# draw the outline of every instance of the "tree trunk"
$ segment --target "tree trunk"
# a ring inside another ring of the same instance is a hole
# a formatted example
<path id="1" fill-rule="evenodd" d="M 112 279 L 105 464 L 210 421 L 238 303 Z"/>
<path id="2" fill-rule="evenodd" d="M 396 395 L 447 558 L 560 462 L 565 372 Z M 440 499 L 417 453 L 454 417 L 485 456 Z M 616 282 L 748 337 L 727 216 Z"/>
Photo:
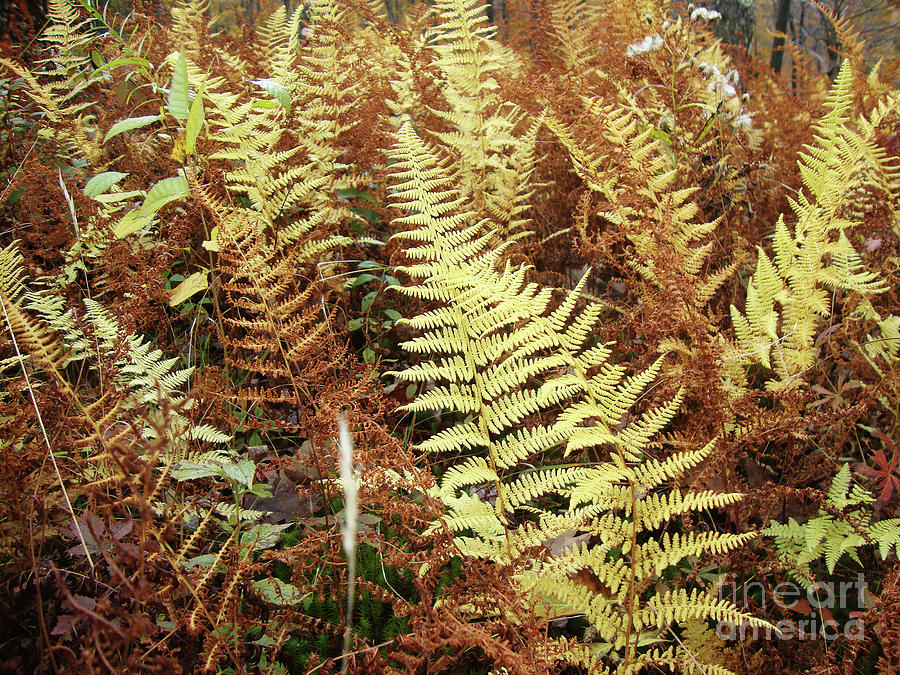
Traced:
<path id="1" fill-rule="evenodd" d="M 783 49 L 785 42 L 785 38 L 780 35 L 774 38 L 770 60 L 770 68 L 774 71 L 776 75 L 780 74 L 783 62 Z M 791 5 L 791 0 L 779 0 L 778 10 L 776 15 L 775 28 L 777 32 L 784 33 L 786 32 L 790 15 Z"/>

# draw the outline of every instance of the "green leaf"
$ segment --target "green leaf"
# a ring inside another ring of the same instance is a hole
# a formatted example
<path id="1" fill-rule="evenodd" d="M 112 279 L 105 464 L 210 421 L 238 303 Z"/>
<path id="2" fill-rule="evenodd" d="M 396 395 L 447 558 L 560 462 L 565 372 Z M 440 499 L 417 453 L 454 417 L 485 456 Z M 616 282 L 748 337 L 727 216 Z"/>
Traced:
<path id="1" fill-rule="evenodd" d="M 162 119 L 160 115 L 152 115 L 148 116 L 143 116 L 125 119 L 114 124 L 108 131 L 103 142 L 105 143 L 114 137 L 120 134 L 147 126 Z"/>
<path id="2" fill-rule="evenodd" d="M 373 280 L 378 280 L 380 278 L 370 273 L 362 273 L 347 282 L 347 288 L 353 288 Z"/>
<path id="3" fill-rule="evenodd" d="M 175 481 L 180 481 L 193 480 L 210 476 L 221 475 L 222 472 L 220 467 L 216 465 L 206 464 L 201 464 L 193 462 L 185 461 L 179 467 L 172 470 L 170 474 Z"/>
<path id="4" fill-rule="evenodd" d="M 189 91 L 187 62 L 183 51 L 180 51 L 176 61 L 168 96 L 168 109 L 170 114 L 180 121 L 186 120 L 189 113 Z"/>
<path id="5" fill-rule="evenodd" d="M 172 201 L 189 196 L 189 185 L 187 180 L 181 176 L 176 176 L 161 180 L 153 186 L 147 195 L 143 204 L 140 209 L 142 215 L 148 216 L 152 216 L 161 208 Z"/>
<path id="6" fill-rule="evenodd" d="M 249 488 L 252 484 L 256 470 L 256 465 L 251 459 L 246 459 L 234 464 L 225 464 L 222 468 L 227 477 L 236 482 Z"/>
<path id="7" fill-rule="evenodd" d="M 152 66 L 149 61 L 140 57 L 125 57 L 116 59 L 100 66 L 98 68 L 109 70 L 115 67 L 127 65 L 133 65 L 138 66 L 143 69 L 148 69 Z"/>
<path id="8" fill-rule="evenodd" d="M 255 551 L 267 549 L 274 547 L 280 541 L 283 531 L 293 526 L 292 523 L 273 524 L 265 523 L 259 523 L 242 533 L 240 543 L 244 546 L 251 547 Z"/>
<path id="9" fill-rule="evenodd" d="M 183 562 L 184 569 L 190 569 L 196 566 L 207 568 L 211 566 L 216 562 L 217 556 L 216 554 L 202 554 Z"/>
<path id="10" fill-rule="evenodd" d="M 304 596 L 301 590 L 297 587 L 276 578 L 268 578 L 253 582 L 252 587 L 263 599 L 272 604 L 282 606 L 293 605 L 300 601 Z"/>
<path id="11" fill-rule="evenodd" d="M 273 79 L 262 79 L 260 80 L 254 80 L 253 83 L 258 85 L 277 100 L 289 115 L 291 102 L 289 93 L 285 86 Z"/>
<path id="12" fill-rule="evenodd" d="M 273 497 L 272 489 L 266 484 L 262 483 L 256 483 L 249 488 L 248 493 L 263 498 L 269 498 Z"/>
<path id="13" fill-rule="evenodd" d="M 95 201 L 106 204 L 114 203 L 131 199 L 135 197 L 144 197 L 145 193 L 140 190 L 134 190 L 118 193 L 101 194 L 93 197 Z"/>
<path id="14" fill-rule="evenodd" d="M 86 196 L 93 198 L 106 192 L 106 191 L 129 174 L 115 171 L 101 173 L 91 178 L 87 183 L 83 191 Z"/>
<path id="15" fill-rule="evenodd" d="M 185 150 L 186 154 L 194 154 L 197 139 L 199 135 L 205 120 L 205 116 L 203 102 L 203 87 L 202 85 L 191 105 L 186 125 L 186 133 Z"/>
<path id="16" fill-rule="evenodd" d="M 150 223 L 151 218 L 141 213 L 141 208 L 135 208 L 130 211 L 114 225 L 112 227 L 113 234 L 116 238 L 121 239 L 142 229 Z"/>
<path id="17" fill-rule="evenodd" d="M 398 311 L 391 309 L 384 309 L 383 312 L 384 314 L 394 321 L 401 320 L 402 316 Z"/>
<path id="18" fill-rule="evenodd" d="M 361 301 L 361 311 L 367 312 L 376 298 L 377 296 L 377 291 L 371 291 L 364 296 Z"/>
<path id="19" fill-rule="evenodd" d="M 209 285 L 207 272 L 196 272 L 192 274 L 179 284 L 173 291 L 169 301 L 170 307 L 176 307 L 198 292 L 206 290 Z"/>

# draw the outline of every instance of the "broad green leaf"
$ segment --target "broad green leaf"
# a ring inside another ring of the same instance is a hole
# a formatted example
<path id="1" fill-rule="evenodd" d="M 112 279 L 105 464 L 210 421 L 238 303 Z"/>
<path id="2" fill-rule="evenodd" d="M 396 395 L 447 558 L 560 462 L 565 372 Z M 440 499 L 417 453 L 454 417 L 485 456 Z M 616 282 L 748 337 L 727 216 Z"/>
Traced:
<path id="1" fill-rule="evenodd" d="M 180 121 L 186 120 L 189 113 L 189 88 L 187 62 L 183 51 L 181 51 L 177 58 L 169 90 L 168 99 L 168 109 L 170 114 Z"/>
<path id="2" fill-rule="evenodd" d="M 101 173 L 91 178 L 86 184 L 83 192 L 86 196 L 94 198 L 104 193 L 115 184 L 128 175 L 127 173 L 113 171 Z"/>
<path id="3" fill-rule="evenodd" d="M 186 154 L 190 155 L 194 153 L 196 145 L 196 141 L 199 135 L 205 120 L 205 115 L 203 103 L 203 87 L 202 85 L 191 105 L 186 125 L 186 131 L 185 150 Z"/>
<path id="4" fill-rule="evenodd" d="M 150 223 L 151 218 L 141 213 L 141 209 L 137 208 L 130 211 L 112 227 L 113 233 L 119 240 L 143 228 Z"/>
<path id="5" fill-rule="evenodd" d="M 246 459 L 234 464 L 225 464 L 222 468 L 224 472 L 229 478 L 238 483 L 249 488 L 252 484 L 256 469 L 255 463 L 251 459 Z"/>
<path id="6" fill-rule="evenodd" d="M 203 554 L 194 557 L 182 563 L 185 569 L 190 569 L 197 566 L 207 568 L 212 566 L 216 562 L 217 554 Z"/>
<path id="7" fill-rule="evenodd" d="M 265 523 L 258 523 L 242 533 L 240 541 L 242 546 L 252 547 L 254 551 L 269 549 L 277 545 L 281 538 L 281 533 L 288 528 L 292 527 L 292 523 L 273 524 Z"/>
<path id="8" fill-rule="evenodd" d="M 177 286 L 173 291 L 169 301 L 170 306 L 175 307 L 179 305 L 195 294 L 208 288 L 208 276 L 206 272 L 195 272 L 188 277 Z"/>
<path id="9" fill-rule="evenodd" d="M 354 288 L 363 284 L 369 281 L 376 280 L 380 278 L 370 273 L 362 273 L 347 282 L 346 285 L 349 288 Z"/>
<path id="10" fill-rule="evenodd" d="M 276 99 L 284 108 L 286 113 L 290 113 L 291 102 L 289 93 L 285 86 L 273 79 L 262 79 L 252 81 L 259 86 Z"/>
<path id="11" fill-rule="evenodd" d="M 140 210 L 143 215 L 148 216 L 152 216 L 161 208 L 172 201 L 183 198 L 188 196 L 190 191 L 188 181 L 182 176 L 176 176 L 164 179 L 155 184 L 148 193 L 144 202 Z"/>
<path id="12" fill-rule="evenodd" d="M 144 197 L 145 193 L 140 190 L 134 190 L 118 193 L 112 193 L 97 195 L 93 200 L 106 204 L 114 203 L 127 200 L 136 197 Z"/>
<path id="13" fill-rule="evenodd" d="M 113 232 L 116 237 L 121 239 L 141 229 L 150 223 L 153 217 L 160 208 L 175 200 L 183 198 L 189 195 L 189 184 L 183 176 L 176 176 L 162 180 L 155 184 L 147 194 L 142 206 L 129 212 L 113 226 Z"/>
<path id="14" fill-rule="evenodd" d="M 144 69 L 147 69 L 151 67 L 150 61 L 140 57 L 126 57 L 122 58 L 116 59 L 100 66 L 101 69 L 106 69 L 108 70 L 119 66 L 130 65 L 138 66 Z"/>
<path id="15" fill-rule="evenodd" d="M 305 596 L 299 588 L 288 583 L 284 582 L 277 578 L 268 578 L 256 581 L 252 583 L 252 587 L 263 599 L 272 604 L 282 606 L 293 605 L 299 602 Z"/>
<path id="16" fill-rule="evenodd" d="M 114 124 L 108 131 L 104 139 L 104 143 L 116 136 L 123 133 L 147 126 L 162 119 L 159 115 L 151 115 L 149 116 L 143 116 L 125 119 Z"/>
<path id="17" fill-rule="evenodd" d="M 205 464 L 201 464 L 187 461 L 182 463 L 179 467 L 172 470 L 170 474 L 174 480 L 179 481 L 192 480 L 217 475 L 221 475 L 221 469 L 217 465 Z"/>

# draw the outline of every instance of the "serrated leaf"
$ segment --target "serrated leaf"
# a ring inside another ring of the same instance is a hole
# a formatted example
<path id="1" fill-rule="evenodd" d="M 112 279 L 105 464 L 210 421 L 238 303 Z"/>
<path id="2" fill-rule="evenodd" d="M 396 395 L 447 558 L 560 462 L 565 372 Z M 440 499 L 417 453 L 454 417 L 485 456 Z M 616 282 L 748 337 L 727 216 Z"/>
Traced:
<path id="1" fill-rule="evenodd" d="M 303 599 L 304 595 L 302 591 L 297 587 L 276 578 L 268 578 L 253 582 L 252 587 L 263 599 L 272 604 L 282 606 L 293 605 Z"/>
<path id="2" fill-rule="evenodd" d="M 113 234 L 116 238 L 121 239 L 142 229 L 150 223 L 151 218 L 141 213 L 141 208 L 135 208 L 130 211 L 114 225 L 112 227 Z"/>
<path id="3" fill-rule="evenodd" d="M 246 459 L 234 464 L 225 464 L 222 468 L 226 476 L 237 483 L 249 487 L 252 485 L 256 470 L 256 465 L 252 460 Z"/>
<path id="4" fill-rule="evenodd" d="M 277 545 L 281 538 L 281 533 L 294 525 L 291 523 L 273 524 L 265 523 L 260 523 L 245 531 L 241 536 L 241 544 L 252 547 L 254 551 L 269 549 Z"/>
<path id="5" fill-rule="evenodd" d="M 211 443 L 226 443 L 234 438 L 229 434 L 225 433 L 208 424 L 193 425 L 190 429 L 190 435 L 191 439 Z"/>
<path id="6" fill-rule="evenodd" d="M 111 187 L 129 174 L 115 171 L 101 173 L 91 178 L 87 183 L 83 191 L 86 196 L 93 198 L 103 194 Z"/>
<path id="7" fill-rule="evenodd" d="M 187 461 L 182 463 L 179 467 L 172 470 L 170 474 L 174 480 L 179 481 L 193 480 L 210 476 L 221 475 L 222 472 L 220 467 L 216 465 L 206 464 L 201 464 Z"/>
<path id="8" fill-rule="evenodd" d="M 176 61 L 169 90 L 168 99 L 168 110 L 171 115 L 180 121 L 187 120 L 190 105 L 187 62 L 183 51 L 180 51 Z"/>
<path id="9" fill-rule="evenodd" d="M 148 216 L 152 216 L 161 208 L 172 201 L 189 196 L 189 185 L 187 180 L 181 176 L 176 176 L 164 179 L 155 184 L 148 193 L 143 204 L 140 209 L 142 215 Z"/>
<path id="10" fill-rule="evenodd" d="M 252 81 L 259 86 L 276 99 L 280 103 L 287 113 L 290 113 L 290 108 L 291 102 L 289 93 L 285 86 L 273 79 L 262 79 Z"/>
<path id="11" fill-rule="evenodd" d="M 206 290 L 209 285 L 207 272 L 195 272 L 181 282 L 173 291 L 169 301 L 170 307 L 176 307 L 198 292 Z"/>
<path id="12" fill-rule="evenodd" d="M 189 156 L 195 152 L 196 142 L 205 120 L 205 115 L 203 103 L 203 87 L 202 85 L 191 105 L 186 125 L 186 130 L 185 151 Z"/>
<path id="13" fill-rule="evenodd" d="M 120 134 L 147 126 L 162 119 L 159 115 L 151 115 L 125 119 L 116 123 L 108 130 L 103 142 L 105 143 L 112 138 Z"/>
<path id="14" fill-rule="evenodd" d="M 128 200 L 137 197 L 144 197 L 145 193 L 140 190 L 127 191 L 127 192 L 103 194 L 95 196 L 94 200 L 100 203 L 109 204 Z"/>

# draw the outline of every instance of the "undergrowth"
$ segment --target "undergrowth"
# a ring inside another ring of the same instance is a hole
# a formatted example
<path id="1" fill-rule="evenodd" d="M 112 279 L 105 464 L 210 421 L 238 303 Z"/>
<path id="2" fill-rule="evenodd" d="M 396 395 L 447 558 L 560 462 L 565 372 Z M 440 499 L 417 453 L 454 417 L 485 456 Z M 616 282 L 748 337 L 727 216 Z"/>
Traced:
<path id="1" fill-rule="evenodd" d="M 511 672 L 886 672 L 900 663 L 898 464 L 900 320 L 896 312 L 900 247 L 900 106 L 895 62 L 864 69 L 861 39 L 845 21 L 832 22 L 846 53 L 833 82 L 798 57 L 791 86 L 714 37 L 713 15 L 669 2 L 508 1 L 503 17 L 470 0 L 411 6 L 401 19 L 379 0 L 311 0 L 292 10 L 273 4 L 239 34 L 221 28 L 204 0 L 180 0 L 123 16 L 79 0 L 50 0 L 47 27 L 0 61 L 0 307 L 2 314 L 0 425 L 0 669 L 11 672 Z M 338 444 L 340 419 L 352 437 Z"/>

